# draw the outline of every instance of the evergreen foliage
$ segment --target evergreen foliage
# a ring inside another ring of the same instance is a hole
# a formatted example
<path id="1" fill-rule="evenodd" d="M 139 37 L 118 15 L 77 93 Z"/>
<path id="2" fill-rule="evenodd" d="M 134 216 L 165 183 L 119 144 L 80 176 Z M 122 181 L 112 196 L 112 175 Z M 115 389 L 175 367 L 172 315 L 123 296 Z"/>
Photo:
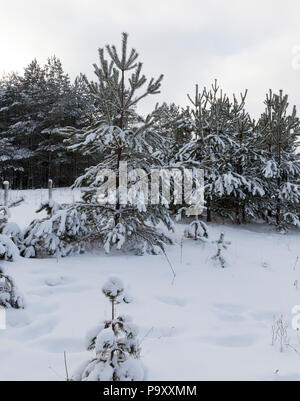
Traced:
<path id="1" fill-rule="evenodd" d="M 296 113 L 295 105 L 290 113 L 289 110 L 288 96 L 283 94 L 283 90 L 277 95 L 270 91 L 265 100 L 266 109 L 259 120 L 258 124 L 263 134 L 261 142 L 261 147 L 265 150 L 267 161 L 266 165 L 263 170 L 263 174 L 265 178 L 266 191 L 268 194 L 268 203 L 264 205 L 264 209 L 267 213 L 267 219 L 272 223 L 276 224 L 278 230 L 285 230 L 290 225 L 300 226 L 299 216 L 300 214 L 300 187 L 299 183 L 300 171 L 300 158 L 297 149 L 299 147 L 300 123 Z"/>
<path id="2" fill-rule="evenodd" d="M 0 306 L 6 308 L 13 308 L 17 309 L 24 308 L 24 302 L 16 287 L 12 278 L 4 273 L 2 269 L 0 267 Z"/>
<path id="3" fill-rule="evenodd" d="M 57 133 L 57 129 L 71 124 L 78 127 L 82 126 L 93 119 L 93 103 L 84 91 L 84 85 L 78 77 L 72 85 L 67 74 L 64 73 L 60 60 L 52 56 L 42 68 L 35 59 L 25 68 L 22 76 L 15 73 L 9 75 L 0 80 L 0 173 L 3 179 L 9 180 L 12 188 L 36 188 L 45 187 L 49 178 L 54 177 L 56 185 L 61 186 L 70 185 L 74 179 L 88 164 L 87 158 L 75 154 L 66 150 L 63 144 L 63 138 Z"/>
<path id="4" fill-rule="evenodd" d="M 167 205 L 162 195 L 160 205 L 152 205 L 149 197 L 141 198 L 144 183 L 150 176 L 150 169 L 173 168 L 204 169 L 206 220 L 228 219 L 237 224 L 264 220 L 283 232 L 290 226 L 300 226 L 300 191 L 299 120 L 296 109 L 289 107 L 288 97 L 281 90 L 277 95 L 270 90 L 265 99 L 265 110 L 256 122 L 245 109 L 247 91 L 231 98 L 220 89 L 216 80 L 210 88 L 199 89 L 197 84 L 194 96 L 189 96 L 191 106 L 183 108 L 176 105 L 163 103 L 146 116 L 139 114 L 138 110 L 141 100 L 159 93 L 163 76 L 147 80 L 142 71 L 142 64 L 135 49 L 128 49 L 128 35 L 123 33 L 120 53 L 114 45 L 99 49 L 99 64 L 94 66 L 96 80 L 90 82 L 83 74 L 71 82 L 58 57 L 50 57 L 43 67 L 34 59 L 24 70 L 23 74 L 12 73 L 0 78 L 0 180 L 9 180 L 11 187 L 20 189 L 46 187 L 49 179 L 53 179 L 56 186 L 85 187 L 82 201 L 69 208 L 60 206 L 76 224 L 85 215 L 85 229 L 75 230 L 77 239 L 70 233 L 67 242 L 102 245 L 108 253 L 114 247 L 118 249 L 133 250 L 137 253 L 159 253 L 170 240 L 158 227 L 161 222 L 170 230 L 172 226 L 171 214 L 181 217 L 185 215 L 187 204 L 176 204 L 172 195 Z M 11 241 L 24 253 L 33 256 L 35 247 L 43 246 L 48 254 L 68 254 L 67 246 L 60 243 L 63 236 L 58 229 L 60 217 L 56 214 L 56 224 L 51 213 L 47 217 L 56 237 L 45 241 L 46 233 L 40 234 L 44 239 L 37 240 L 38 226 L 46 229 L 44 221 L 35 221 L 26 232 L 26 250 L 22 246 L 23 240 L 21 231 L 4 217 L 6 213 L 2 206 L 1 215 L 7 221 L 0 226 L 2 258 L 12 259 L 13 250 Z M 99 204 L 98 191 L 104 184 L 106 177 L 98 175 L 104 170 L 115 173 L 116 199 L 108 204 Z M 126 162 L 129 179 L 128 188 L 131 202 L 127 203 L 120 191 L 119 169 Z M 175 184 L 171 180 L 171 192 Z M 59 249 L 54 251 L 54 243 Z"/>
<path id="5" fill-rule="evenodd" d="M 229 241 L 225 241 L 225 235 L 222 231 L 218 240 L 211 242 L 214 244 L 216 244 L 217 250 L 216 254 L 211 258 L 212 260 L 217 262 L 218 263 L 220 267 L 225 268 L 227 264 L 226 260 L 224 256 L 224 250 L 227 250 L 229 245 L 232 243 Z"/>
<path id="6" fill-rule="evenodd" d="M 99 243 L 103 244 L 106 252 L 110 252 L 111 248 L 132 250 L 139 254 L 150 253 L 155 254 L 159 253 L 166 243 L 171 243 L 170 239 L 162 232 L 157 230 L 156 226 L 162 222 L 168 229 L 172 229 L 172 222 L 170 218 L 168 209 L 162 205 L 151 205 L 148 199 L 141 199 L 140 187 L 144 172 L 150 175 L 150 169 L 163 166 L 161 157 L 166 140 L 156 131 L 155 126 L 161 115 L 161 109 L 157 108 L 151 113 L 144 117 L 136 112 L 136 107 L 141 100 L 148 96 L 158 94 L 163 75 L 156 79 L 152 78 L 148 81 L 142 73 L 142 63 L 138 62 L 138 54 L 135 49 L 128 50 L 127 41 L 128 36 L 124 33 L 122 37 L 122 48 L 119 55 L 115 46 L 108 45 L 105 49 L 99 49 L 100 66 L 94 65 L 97 82 L 90 82 L 84 78 L 91 94 L 96 100 L 101 118 L 94 124 L 83 130 L 68 128 L 62 131 L 69 137 L 66 141 L 70 149 L 79 149 L 82 153 L 91 155 L 102 153 L 103 159 L 100 163 L 87 169 L 84 175 L 80 176 L 75 182 L 74 187 L 89 187 L 84 192 L 80 209 L 84 211 L 87 217 L 87 225 L 93 241 L 98 234 Z M 113 172 L 116 178 L 112 186 L 116 191 L 116 198 L 113 204 L 99 204 L 98 190 L 104 181 L 104 177 L 98 178 L 103 171 Z M 132 194 L 128 203 L 123 201 L 119 190 L 120 186 L 120 178 L 119 173 L 122 161 L 127 163 L 127 173 L 130 179 L 128 189 Z M 138 177 L 130 172 L 134 169 L 140 169 L 142 176 Z"/>
<path id="7" fill-rule="evenodd" d="M 112 311 L 111 319 L 106 320 L 90 332 L 87 338 L 87 349 L 94 351 L 95 355 L 91 360 L 81 366 L 73 377 L 73 380 L 80 381 L 139 381 L 144 379 L 144 369 L 140 359 L 140 344 L 137 337 L 138 333 L 137 327 L 133 324 L 128 316 L 116 316 L 115 311 L 115 307 L 124 292 L 124 287 L 121 281 L 117 278 L 110 278 L 104 285 L 102 291 L 111 303 Z"/>
<path id="8" fill-rule="evenodd" d="M 83 253 L 85 248 L 82 243 L 84 235 L 87 235 L 87 230 L 85 225 L 86 217 L 84 213 L 81 213 L 71 206 L 67 205 L 61 205 L 51 200 L 46 200 L 36 212 L 47 211 L 47 216 L 41 220 L 35 219 L 24 232 L 24 241 L 21 250 L 21 255 L 28 258 L 33 257 L 40 257 L 49 256 L 64 257 L 76 253 Z"/>
<path id="9" fill-rule="evenodd" d="M 198 219 L 191 221 L 184 233 L 184 236 L 191 239 L 198 240 L 206 241 L 208 239 L 209 235 L 208 228 L 206 224 Z"/>

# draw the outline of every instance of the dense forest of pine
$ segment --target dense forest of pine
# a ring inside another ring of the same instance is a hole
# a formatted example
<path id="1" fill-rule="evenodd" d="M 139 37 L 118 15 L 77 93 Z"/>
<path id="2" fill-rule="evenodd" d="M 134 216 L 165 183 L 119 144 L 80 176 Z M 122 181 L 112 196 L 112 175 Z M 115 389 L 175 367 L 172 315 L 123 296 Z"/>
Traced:
<path id="1" fill-rule="evenodd" d="M 9 181 L 12 188 L 24 189 L 45 187 L 50 177 L 54 180 L 56 186 L 66 186 L 71 185 L 75 178 L 92 162 L 90 158 L 68 151 L 63 143 L 63 137 L 55 132 L 59 128 L 71 125 L 78 128 L 83 127 L 95 118 L 95 108 L 86 91 L 80 77 L 72 84 L 67 74 L 63 70 L 60 60 L 51 56 L 45 66 L 40 66 L 35 59 L 25 68 L 23 74 L 12 73 L 0 79 L 0 165 L 1 179 Z"/>

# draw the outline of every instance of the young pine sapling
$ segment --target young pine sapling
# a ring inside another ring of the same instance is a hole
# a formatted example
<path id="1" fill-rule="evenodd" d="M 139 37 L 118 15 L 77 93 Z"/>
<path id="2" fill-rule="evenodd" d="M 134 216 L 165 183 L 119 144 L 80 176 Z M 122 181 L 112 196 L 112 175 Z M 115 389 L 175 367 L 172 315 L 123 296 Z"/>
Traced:
<path id="1" fill-rule="evenodd" d="M 6 308 L 13 308 L 17 309 L 24 308 L 24 303 L 22 297 L 18 292 L 13 280 L 11 277 L 3 273 L 3 271 L 0 267 L 0 306 Z"/>
<path id="2" fill-rule="evenodd" d="M 219 239 L 215 241 L 212 241 L 212 243 L 217 245 L 217 252 L 211 259 L 218 262 L 222 268 L 225 268 L 227 264 L 223 254 L 223 251 L 228 249 L 228 246 L 232 243 L 229 241 L 225 241 L 224 236 L 225 238 L 225 234 L 222 232 L 220 235 Z"/>
<path id="3" fill-rule="evenodd" d="M 138 331 L 137 327 L 131 323 L 131 319 L 126 316 L 116 316 L 116 305 L 124 300 L 124 287 L 121 281 L 117 278 L 110 278 L 104 285 L 102 289 L 103 293 L 109 300 L 111 304 L 111 319 L 106 320 L 92 331 L 88 336 L 87 349 L 94 351 L 95 356 L 81 367 L 73 377 L 73 380 L 80 381 L 138 381 L 144 379 L 144 369 L 140 359 L 140 344 L 137 337 Z"/>
<path id="4" fill-rule="evenodd" d="M 206 224 L 198 219 L 194 219 L 189 225 L 186 229 L 184 233 L 185 238 L 190 238 L 196 240 L 206 241 L 207 240 L 209 235 L 208 232 L 208 228 Z"/>

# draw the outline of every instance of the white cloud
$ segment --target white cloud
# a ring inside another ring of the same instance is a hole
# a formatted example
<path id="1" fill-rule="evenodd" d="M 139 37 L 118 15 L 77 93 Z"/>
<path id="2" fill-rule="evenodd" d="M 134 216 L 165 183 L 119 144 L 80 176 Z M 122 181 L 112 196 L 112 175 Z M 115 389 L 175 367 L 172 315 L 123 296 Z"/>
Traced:
<path id="1" fill-rule="evenodd" d="M 193 92 L 196 81 L 201 86 L 209 86 L 216 77 L 224 89 L 230 93 L 249 89 L 248 109 L 257 116 L 263 109 L 264 94 L 271 86 L 275 90 L 282 88 L 290 94 L 292 103 L 300 104 L 300 95 L 298 89 L 300 71 L 292 68 L 292 50 L 295 45 L 300 44 L 300 34 L 298 24 L 300 4 L 297 0 L 276 1 L 272 0 L 242 0 L 153 0 L 149 2 L 141 0 L 112 0 L 108 1 L 92 0 L 26 0 L 0 0 L 0 47 L 1 51 L 0 71 L 20 70 L 35 57 L 43 63 L 49 55 L 55 54 L 62 59 L 65 69 L 74 77 L 80 72 L 85 72 L 92 78 L 92 63 L 97 61 L 97 48 L 109 43 L 119 43 L 121 31 L 130 32 L 130 42 L 140 53 L 147 74 L 156 76 L 163 72 L 165 76 L 161 95 L 149 101 L 148 106 L 163 100 L 186 104 L 186 92 Z"/>

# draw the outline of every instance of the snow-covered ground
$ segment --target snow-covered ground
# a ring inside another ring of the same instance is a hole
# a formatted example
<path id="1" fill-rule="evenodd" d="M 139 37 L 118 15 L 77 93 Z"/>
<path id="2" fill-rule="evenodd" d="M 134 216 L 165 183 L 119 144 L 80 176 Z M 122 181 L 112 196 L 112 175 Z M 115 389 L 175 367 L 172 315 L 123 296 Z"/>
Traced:
<path id="1" fill-rule="evenodd" d="M 110 307 L 100 290 L 108 276 L 118 276 L 124 283 L 133 300 L 131 304 L 118 306 L 118 311 L 133 316 L 133 322 L 139 326 L 142 345 L 142 358 L 147 370 L 147 380 L 300 380 L 300 336 L 291 326 L 293 317 L 291 309 L 300 303 L 300 263 L 295 263 L 300 253 L 300 232 L 292 231 L 286 235 L 277 234 L 269 227 L 259 225 L 237 226 L 210 224 L 210 240 L 218 239 L 221 230 L 232 244 L 224 254 L 228 262 L 228 267 L 224 269 L 215 266 L 210 259 L 215 252 L 215 246 L 209 243 L 204 246 L 200 242 L 186 239 L 183 244 L 182 263 L 180 242 L 185 225 L 179 223 L 173 237 L 178 244 L 168 247 L 167 254 L 176 272 L 176 279 L 172 285 L 172 273 L 165 256 L 135 256 L 117 252 L 107 255 L 101 251 L 60 259 L 21 259 L 14 263 L 0 263 L 14 278 L 19 289 L 25 298 L 26 306 L 25 310 L 7 310 L 7 330 L 0 330 L 0 380 L 65 380 L 63 354 L 66 350 L 69 370 L 74 370 L 89 357 L 89 352 L 85 351 L 85 333 L 110 313 Z M 12 191 L 10 196 L 24 195 L 25 201 L 22 205 L 12 210 L 12 220 L 24 227 L 33 219 L 35 210 L 47 196 L 47 190 L 30 191 Z M 279 345 L 271 346 L 273 318 L 282 315 L 287 323 L 290 347 L 280 352 Z M 78 198 L 79 193 L 58 189 L 54 193 L 54 200 L 69 202 Z"/>

